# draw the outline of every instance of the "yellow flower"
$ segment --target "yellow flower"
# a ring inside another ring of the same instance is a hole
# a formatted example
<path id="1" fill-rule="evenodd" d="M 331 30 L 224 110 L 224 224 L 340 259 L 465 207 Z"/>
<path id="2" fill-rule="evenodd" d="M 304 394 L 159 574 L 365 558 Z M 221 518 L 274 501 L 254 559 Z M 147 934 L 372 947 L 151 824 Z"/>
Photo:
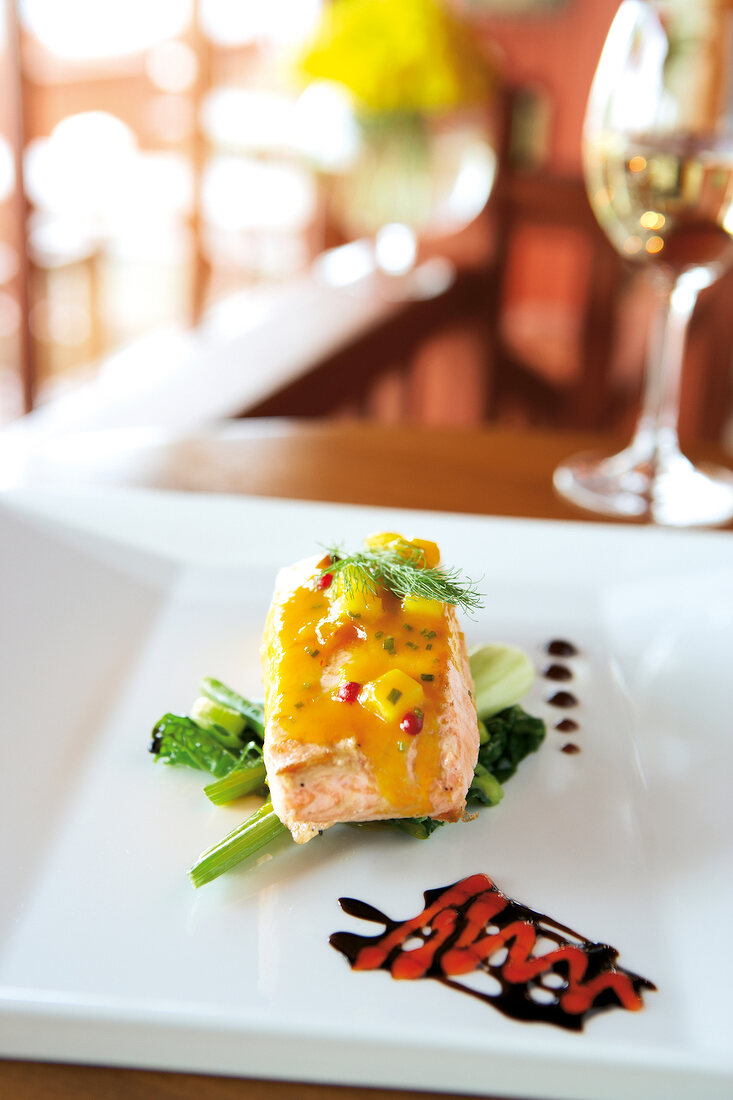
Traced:
<path id="1" fill-rule="evenodd" d="M 479 50 L 463 24 L 442 7 L 438 0 L 335 0 L 326 7 L 320 31 L 300 59 L 298 66 L 301 73 L 310 80 L 331 80 L 349 89 L 358 109 L 369 112 L 439 112 L 487 100 L 493 85 L 493 69 L 487 57 Z"/>

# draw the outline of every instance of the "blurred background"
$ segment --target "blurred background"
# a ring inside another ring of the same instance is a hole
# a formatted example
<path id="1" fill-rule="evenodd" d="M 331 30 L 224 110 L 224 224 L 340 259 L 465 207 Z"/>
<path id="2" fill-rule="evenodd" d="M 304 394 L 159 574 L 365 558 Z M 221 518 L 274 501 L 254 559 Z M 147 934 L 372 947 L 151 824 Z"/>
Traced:
<path id="1" fill-rule="evenodd" d="M 309 415 L 452 424 L 492 422 L 628 430 L 636 411 L 648 308 L 637 274 L 618 258 L 594 221 L 582 180 L 581 131 L 587 93 L 617 0 L 370 0 L 0 0 L 0 424 L 24 416 L 79 427 L 161 420 L 161 408 L 182 420 L 205 416 Z M 681 432 L 726 443 L 730 440 L 733 339 L 725 308 L 733 285 L 728 276 L 702 295 L 691 333 Z"/>

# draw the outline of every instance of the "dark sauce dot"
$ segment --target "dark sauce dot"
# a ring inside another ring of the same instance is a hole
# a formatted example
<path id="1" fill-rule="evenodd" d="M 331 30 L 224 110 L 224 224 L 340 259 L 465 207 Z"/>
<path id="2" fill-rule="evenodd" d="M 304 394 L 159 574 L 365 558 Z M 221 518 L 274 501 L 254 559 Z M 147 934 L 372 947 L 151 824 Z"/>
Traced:
<path id="1" fill-rule="evenodd" d="M 559 639 L 554 639 L 547 643 L 545 649 L 548 654 L 555 656 L 561 656 L 568 657 L 577 655 L 579 650 L 571 643 L 565 640 Z"/>
<path id="2" fill-rule="evenodd" d="M 564 718 L 555 724 L 555 729 L 561 732 L 573 732 L 579 730 L 579 725 L 573 718 Z"/>
<path id="3" fill-rule="evenodd" d="M 547 702 L 551 705 L 559 707 L 573 707 L 577 705 L 578 701 L 576 697 L 572 693 L 564 691 L 558 691 L 547 699 Z"/>
<path id="4" fill-rule="evenodd" d="M 563 745 L 561 751 L 567 754 L 575 754 L 580 752 L 581 748 L 577 744 L 571 743 L 567 743 Z"/>
<path id="5" fill-rule="evenodd" d="M 542 674 L 544 678 L 556 681 L 567 681 L 573 678 L 573 672 L 565 665 L 553 663 L 544 668 Z"/>

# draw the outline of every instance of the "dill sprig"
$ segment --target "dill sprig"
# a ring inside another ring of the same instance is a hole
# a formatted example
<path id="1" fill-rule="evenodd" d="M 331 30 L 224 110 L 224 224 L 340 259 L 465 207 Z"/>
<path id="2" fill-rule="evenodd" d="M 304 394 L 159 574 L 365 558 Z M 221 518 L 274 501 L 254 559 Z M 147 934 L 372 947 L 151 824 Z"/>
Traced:
<path id="1" fill-rule="evenodd" d="M 483 598 L 474 581 L 464 577 L 459 568 L 426 567 L 423 548 L 412 546 L 406 542 L 347 554 L 339 547 L 324 547 L 332 561 L 321 569 L 321 574 L 330 573 L 334 578 L 338 577 L 346 593 L 353 594 L 358 591 L 376 594 L 381 585 L 398 596 L 437 600 L 460 608 L 469 615 L 483 606 Z"/>

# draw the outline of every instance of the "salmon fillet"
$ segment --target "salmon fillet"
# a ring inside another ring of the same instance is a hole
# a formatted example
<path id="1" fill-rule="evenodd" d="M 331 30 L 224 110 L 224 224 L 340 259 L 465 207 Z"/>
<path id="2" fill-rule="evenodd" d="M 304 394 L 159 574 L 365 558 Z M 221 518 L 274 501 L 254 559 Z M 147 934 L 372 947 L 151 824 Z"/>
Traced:
<path id="1" fill-rule="evenodd" d="M 262 644 L 266 721 L 264 755 L 273 808 L 299 844 L 336 822 L 362 821 L 421 816 L 454 822 L 461 817 L 478 753 L 479 732 L 466 646 L 454 607 L 431 600 L 404 600 L 383 589 L 377 595 L 346 593 L 342 584 L 323 585 L 324 560 L 314 556 L 279 571 Z"/>

